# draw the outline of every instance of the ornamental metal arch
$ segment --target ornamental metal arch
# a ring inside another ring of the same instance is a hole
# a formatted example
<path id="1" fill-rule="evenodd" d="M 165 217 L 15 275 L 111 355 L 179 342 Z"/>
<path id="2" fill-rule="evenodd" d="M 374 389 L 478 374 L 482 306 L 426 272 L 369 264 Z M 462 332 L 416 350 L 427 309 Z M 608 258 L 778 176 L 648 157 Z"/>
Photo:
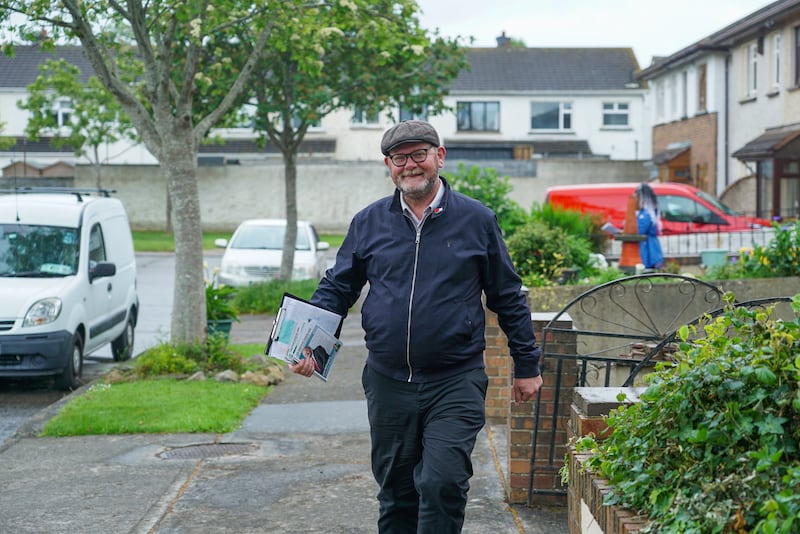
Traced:
<path id="1" fill-rule="evenodd" d="M 713 285 L 692 277 L 667 273 L 649 273 L 619 279 L 591 288 L 570 301 L 542 328 L 541 343 L 543 373 L 555 375 L 555 385 L 545 407 L 540 390 L 536 400 L 528 488 L 528 506 L 532 505 L 534 493 L 563 495 L 567 489 L 535 488 L 535 476 L 558 474 L 566 445 L 563 424 L 559 431 L 559 419 L 565 417 L 560 407 L 565 401 L 570 402 L 573 387 L 595 386 L 604 387 L 637 385 L 636 380 L 643 372 L 672 351 L 672 343 L 677 329 L 723 307 L 723 291 Z M 565 443 L 556 443 L 559 435 Z"/>
<path id="2" fill-rule="evenodd" d="M 534 488 L 536 474 L 554 475 L 562 466 L 556 462 L 557 438 L 562 397 L 574 388 L 590 385 L 608 387 L 617 386 L 628 387 L 638 385 L 636 379 L 660 360 L 669 358 L 679 328 L 685 325 L 694 325 L 724 313 L 726 306 L 723 291 L 712 284 L 687 276 L 664 273 L 651 273 L 618 279 L 589 289 L 569 302 L 543 327 L 541 344 L 543 373 L 554 373 L 555 381 L 547 418 L 543 417 L 543 405 L 541 389 L 536 399 L 527 505 L 532 506 L 534 493 L 565 494 L 567 490 Z M 733 301 L 731 305 L 753 309 L 774 306 L 774 317 L 789 318 L 795 316 L 791 310 L 792 297 L 772 297 L 742 302 Z M 539 447 L 546 449 L 545 459 L 541 458 Z M 705 335 L 698 329 L 695 338 Z"/>

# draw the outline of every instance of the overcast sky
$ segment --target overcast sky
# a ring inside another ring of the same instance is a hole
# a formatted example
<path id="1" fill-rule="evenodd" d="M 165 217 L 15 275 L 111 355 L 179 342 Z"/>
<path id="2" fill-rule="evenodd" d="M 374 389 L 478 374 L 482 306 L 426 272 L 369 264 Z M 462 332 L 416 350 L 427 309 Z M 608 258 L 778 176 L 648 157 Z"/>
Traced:
<path id="1" fill-rule="evenodd" d="M 508 37 L 522 40 L 529 47 L 632 47 L 641 67 L 649 66 L 652 57 L 669 55 L 772 3 L 765 0 L 491 0 L 417 0 L 422 12 L 420 22 L 424 28 L 432 30 L 438 27 L 443 35 L 453 37 L 458 35 L 476 37 L 473 46 L 484 47 L 496 47 L 496 37 L 504 31 Z"/>

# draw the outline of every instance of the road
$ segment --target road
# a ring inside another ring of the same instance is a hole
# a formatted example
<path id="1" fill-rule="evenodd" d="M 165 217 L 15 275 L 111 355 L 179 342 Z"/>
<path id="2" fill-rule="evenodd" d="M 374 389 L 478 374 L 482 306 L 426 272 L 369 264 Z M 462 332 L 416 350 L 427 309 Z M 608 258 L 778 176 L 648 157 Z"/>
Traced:
<path id="1" fill-rule="evenodd" d="M 169 339 L 170 319 L 172 310 L 174 279 L 174 255 L 169 253 L 137 253 L 137 285 L 140 301 L 139 321 L 135 331 L 134 354 L 139 354 L 145 350 Z M 0 444 L 13 435 L 21 424 L 39 411 L 70 393 L 52 389 L 52 379 L 26 380 L 0 379 Z M 83 378 L 85 383 L 89 382 L 108 371 L 115 363 L 112 358 L 110 346 L 107 346 L 84 358 Z M 218 266 L 221 256 L 221 252 L 210 251 L 206 259 L 210 269 Z"/>

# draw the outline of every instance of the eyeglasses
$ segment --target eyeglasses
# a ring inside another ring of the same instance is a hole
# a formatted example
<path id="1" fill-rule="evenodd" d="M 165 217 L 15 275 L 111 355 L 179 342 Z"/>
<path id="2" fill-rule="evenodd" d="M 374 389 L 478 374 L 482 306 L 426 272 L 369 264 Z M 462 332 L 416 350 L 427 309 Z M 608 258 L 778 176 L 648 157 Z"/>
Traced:
<path id="1" fill-rule="evenodd" d="M 389 156 L 390 161 L 396 166 L 399 167 L 406 165 L 409 156 L 415 163 L 422 163 L 428 158 L 428 151 L 437 147 L 431 146 L 427 148 L 414 151 L 410 153 L 401 153 L 393 154 Z"/>

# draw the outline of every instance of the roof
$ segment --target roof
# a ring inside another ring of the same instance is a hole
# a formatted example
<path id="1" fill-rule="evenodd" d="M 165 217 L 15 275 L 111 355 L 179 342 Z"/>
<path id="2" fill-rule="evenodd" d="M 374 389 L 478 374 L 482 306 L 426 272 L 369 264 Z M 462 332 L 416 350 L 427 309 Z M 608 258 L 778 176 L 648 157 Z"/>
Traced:
<path id="1" fill-rule="evenodd" d="M 33 83 L 39 74 L 39 66 L 43 64 L 49 59 L 63 59 L 80 69 L 82 82 L 87 82 L 89 77 L 95 73 L 84 53 L 81 46 L 57 46 L 54 51 L 44 51 L 38 46 L 14 46 L 14 56 L 10 57 L 0 52 L 0 88 L 23 88 Z"/>
<path id="2" fill-rule="evenodd" d="M 668 163 L 676 158 L 681 155 L 690 150 L 691 146 L 687 144 L 682 144 L 681 146 L 670 148 L 666 150 L 659 153 L 653 155 L 652 162 L 657 165 L 660 165 Z"/>
<path id="3" fill-rule="evenodd" d="M 800 123 L 768 129 L 762 134 L 755 138 L 733 153 L 732 156 L 743 161 L 771 158 L 789 158 L 796 159 L 800 158 Z"/>
<path id="4" fill-rule="evenodd" d="M 636 78 L 642 80 L 649 80 L 659 75 L 664 71 L 691 59 L 696 55 L 716 51 L 726 51 L 737 43 L 742 41 L 760 36 L 778 24 L 793 20 L 800 11 L 800 0 L 779 0 L 755 11 L 749 15 L 737 21 L 666 57 L 654 57 L 652 64 L 638 73 Z"/>
<path id="5" fill-rule="evenodd" d="M 634 74 L 640 68 L 631 48 L 537 48 L 496 47 L 492 48 L 468 48 L 465 53 L 472 69 L 462 71 L 448 88 L 454 92 L 483 91 L 487 92 L 520 91 L 591 91 L 632 89 L 625 84 L 635 83 Z"/>

